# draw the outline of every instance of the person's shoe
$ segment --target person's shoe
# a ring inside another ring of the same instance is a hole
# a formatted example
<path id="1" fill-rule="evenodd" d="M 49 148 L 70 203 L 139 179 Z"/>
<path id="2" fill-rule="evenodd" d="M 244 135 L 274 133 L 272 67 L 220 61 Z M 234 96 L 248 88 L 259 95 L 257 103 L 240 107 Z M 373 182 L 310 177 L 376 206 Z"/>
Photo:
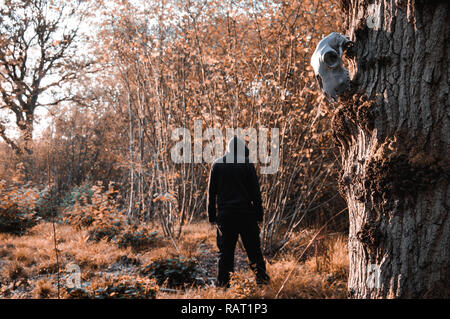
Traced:
<path id="1" fill-rule="evenodd" d="M 217 281 L 216 286 L 217 287 L 224 288 L 225 290 L 229 288 L 230 288 L 230 283 L 228 282 L 223 282 Z"/>
<path id="2" fill-rule="evenodd" d="M 261 274 L 258 274 L 256 278 L 256 281 L 257 285 L 266 285 L 270 283 L 270 277 L 265 273 Z"/>

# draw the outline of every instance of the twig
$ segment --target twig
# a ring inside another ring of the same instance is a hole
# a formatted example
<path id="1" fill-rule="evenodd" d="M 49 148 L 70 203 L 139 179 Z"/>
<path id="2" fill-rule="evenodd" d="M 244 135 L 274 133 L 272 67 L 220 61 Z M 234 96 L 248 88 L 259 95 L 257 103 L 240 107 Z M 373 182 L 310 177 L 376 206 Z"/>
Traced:
<path id="1" fill-rule="evenodd" d="M 60 299 L 60 277 L 59 273 L 60 269 L 59 262 L 59 258 L 57 244 L 56 227 L 55 223 L 56 219 L 56 210 L 52 208 L 53 212 L 52 221 L 53 232 L 54 248 L 56 257 L 57 275 L 57 298 Z M 51 185 L 51 178 L 49 162 L 50 164 L 49 155 L 47 152 L 47 169 L 48 181 L 50 193 L 50 204 L 53 203 L 53 195 Z"/>
<path id="2" fill-rule="evenodd" d="M 159 288 L 160 291 L 167 292 L 181 293 L 185 292 L 182 290 L 173 289 L 167 288 Z"/>
<path id="3" fill-rule="evenodd" d="M 57 296 L 59 300 L 60 298 L 60 280 L 59 271 L 60 269 L 59 264 L 59 260 L 57 244 L 56 230 L 55 223 L 55 212 L 52 219 L 53 230 L 54 244 L 54 248 L 56 257 L 57 273 Z"/>

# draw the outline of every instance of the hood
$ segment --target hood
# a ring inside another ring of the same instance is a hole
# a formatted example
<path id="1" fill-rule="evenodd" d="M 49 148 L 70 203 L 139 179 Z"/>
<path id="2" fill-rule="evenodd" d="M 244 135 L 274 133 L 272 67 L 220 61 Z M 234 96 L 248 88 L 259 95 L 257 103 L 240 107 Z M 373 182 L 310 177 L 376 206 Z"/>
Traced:
<path id="1" fill-rule="evenodd" d="M 249 156 L 249 150 L 246 145 L 245 141 L 244 141 L 236 136 L 235 136 L 229 140 L 227 148 L 227 154 L 231 154 L 238 158 L 248 158 Z"/>

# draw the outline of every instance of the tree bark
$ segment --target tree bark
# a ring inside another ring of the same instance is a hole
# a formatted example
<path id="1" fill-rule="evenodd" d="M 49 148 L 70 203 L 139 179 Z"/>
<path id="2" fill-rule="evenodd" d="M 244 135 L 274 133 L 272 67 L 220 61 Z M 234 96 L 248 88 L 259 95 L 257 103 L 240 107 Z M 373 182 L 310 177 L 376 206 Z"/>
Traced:
<path id="1" fill-rule="evenodd" d="M 340 190 L 347 201 L 350 216 L 349 245 L 350 259 L 349 296 L 355 298 L 418 298 L 449 297 L 450 283 L 450 231 L 449 208 L 450 150 L 449 95 L 450 65 L 449 44 L 449 5 L 445 1 L 351 0 L 341 2 L 346 18 L 347 35 L 355 44 L 349 55 L 352 78 L 352 93 L 338 102 L 333 121 L 333 128 L 342 153 L 342 172 L 340 180 Z"/>

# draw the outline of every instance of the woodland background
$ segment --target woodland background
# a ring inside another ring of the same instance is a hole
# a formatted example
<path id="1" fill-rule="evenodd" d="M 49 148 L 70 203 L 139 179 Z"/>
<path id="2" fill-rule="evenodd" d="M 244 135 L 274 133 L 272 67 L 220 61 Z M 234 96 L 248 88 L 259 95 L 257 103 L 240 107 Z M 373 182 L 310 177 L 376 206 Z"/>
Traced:
<path id="1" fill-rule="evenodd" d="M 348 266 L 346 242 L 348 219 L 338 188 L 339 159 L 326 104 L 317 88 L 309 61 L 318 41 L 332 31 L 340 31 L 342 13 L 334 1 L 249 1 L 199 1 L 84 1 L 75 5 L 57 1 L 6 1 L 2 10 L 1 59 L 0 140 L 0 297 L 23 298 L 67 297 L 222 298 L 249 297 L 318 298 L 345 297 Z M 180 126 L 193 130 L 194 120 L 202 120 L 204 128 L 251 127 L 278 127 L 280 131 L 280 167 L 276 174 L 259 176 L 265 214 L 261 235 L 265 255 L 273 281 L 269 287 L 257 287 L 246 265 L 242 249 L 238 250 L 236 279 L 229 291 L 217 290 L 210 281 L 215 275 L 215 231 L 206 224 L 206 186 L 210 166 L 206 164 L 174 164 L 170 156 L 172 130 Z M 77 264 L 81 270 L 81 288 L 67 287 L 67 266 Z M 32 46 L 49 51 L 46 57 L 55 57 L 46 74 L 39 68 L 44 51 L 38 49 L 28 55 L 13 53 L 31 51 Z M 29 31 L 22 31 L 17 23 L 8 29 L 8 20 L 21 19 L 20 12 L 29 12 Z M 29 32 L 39 33 L 48 30 L 30 47 L 24 46 Z M 20 117 L 11 105 L 21 107 L 20 99 L 25 99 L 25 105 L 35 97 L 33 108 L 19 110 Z M 9 76 L 15 68 L 26 75 L 14 79 Z"/>

